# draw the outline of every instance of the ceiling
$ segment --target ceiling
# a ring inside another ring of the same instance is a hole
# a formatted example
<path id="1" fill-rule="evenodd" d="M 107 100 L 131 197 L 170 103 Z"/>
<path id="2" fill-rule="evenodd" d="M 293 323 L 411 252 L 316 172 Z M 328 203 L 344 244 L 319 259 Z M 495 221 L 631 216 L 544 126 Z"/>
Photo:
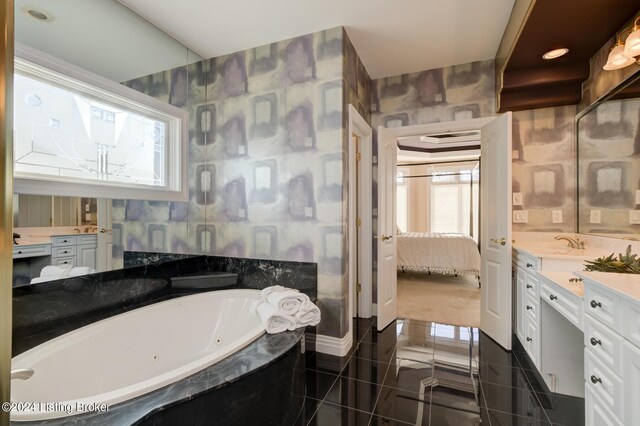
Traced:
<path id="1" fill-rule="evenodd" d="M 494 58 L 510 15 L 514 0 L 405 0 L 401 2 L 384 0 L 270 0 L 227 1 L 195 0 L 118 0 L 123 4 L 206 59 L 338 26 L 344 26 L 371 77 L 378 78 L 446 66 Z"/>
<path id="2" fill-rule="evenodd" d="M 515 44 L 504 69 L 503 86 L 499 95 L 499 111 L 530 109 L 553 106 L 577 104 L 581 98 L 581 83 L 589 77 L 589 59 L 640 9 L 640 0 L 537 0 Z M 546 51 L 561 47 L 569 47 L 569 53 L 565 56 L 550 62 L 541 58 Z"/>
<path id="3" fill-rule="evenodd" d="M 85 0 L 15 0 L 15 34 L 16 42 L 38 50 L 117 82 L 121 82 L 180 66 L 200 59 L 185 47 L 114 0 L 89 1 Z M 29 9 L 37 10 L 47 15 L 51 19 L 44 21 L 36 19 L 26 14 Z"/>

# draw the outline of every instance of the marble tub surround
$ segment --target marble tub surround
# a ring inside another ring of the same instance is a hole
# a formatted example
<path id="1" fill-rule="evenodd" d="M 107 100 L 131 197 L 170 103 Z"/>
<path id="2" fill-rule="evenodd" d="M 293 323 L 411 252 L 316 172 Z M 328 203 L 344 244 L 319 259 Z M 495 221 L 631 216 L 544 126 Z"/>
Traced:
<path id="1" fill-rule="evenodd" d="M 88 413 L 71 417 L 34 422 L 21 422 L 15 424 L 63 425 L 72 422 L 76 425 L 116 424 L 160 425 L 183 424 L 272 424 L 293 425 L 303 406 L 305 391 L 305 360 L 303 339 L 304 329 L 273 335 L 263 335 L 248 346 L 217 363 L 173 384 L 114 406 L 104 413 Z M 261 401 L 260 410 L 248 409 L 244 401 Z"/>
<path id="2" fill-rule="evenodd" d="M 14 288 L 13 299 L 13 355 L 18 354 L 48 340 L 96 321 L 153 303 L 196 292 L 190 289 L 173 289 L 170 285 L 170 277 L 196 275 L 219 271 L 238 273 L 237 288 L 262 289 L 278 283 L 297 289 L 315 300 L 317 295 L 316 265 L 311 263 L 268 261 L 247 259 L 217 258 L 206 256 L 191 256 L 180 259 L 147 264 L 134 267 Z M 154 258 L 153 253 L 146 258 Z"/>
<path id="3" fill-rule="evenodd" d="M 310 262 L 284 261 L 218 256 L 198 256 L 169 253 L 141 252 L 125 251 L 124 256 L 125 266 L 156 264 L 166 259 L 180 259 L 193 258 L 204 259 L 203 263 L 195 261 L 202 268 L 200 272 L 228 272 L 238 274 L 238 288 L 263 289 L 274 285 L 278 285 L 296 289 L 306 294 L 314 300 L 317 296 L 317 283 L 318 277 L 317 264 Z"/>

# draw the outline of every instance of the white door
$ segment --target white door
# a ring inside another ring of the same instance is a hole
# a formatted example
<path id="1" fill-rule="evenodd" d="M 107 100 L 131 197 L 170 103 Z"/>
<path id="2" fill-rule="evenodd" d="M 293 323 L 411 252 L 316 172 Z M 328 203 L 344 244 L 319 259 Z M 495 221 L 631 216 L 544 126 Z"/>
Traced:
<path id="1" fill-rule="evenodd" d="M 112 199 L 97 198 L 97 223 L 98 227 L 97 240 L 96 270 L 99 272 L 111 270 L 113 269 L 113 246 L 112 223 Z"/>
<path id="2" fill-rule="evenodd" d="M 507 350 L 511 350 L 512 300 L 512 287 L 511 272 L 512 264 L 511 214 L 512 206 L 511 200 L 512 186 L 511 170 L 512 140 L 512 115 L 508 111 L 481 128 L 481 196 L 480 200 L 481 242 L 481 329 L 493 339 Z"/>
<path id="3" fill-rule="evenodd" d="M 91 244 L 79 245 L 77 247 L 77 266 L 83 266 L 88 267 L 92 269 L 96 269 L 97 251 L 97 247 L 95 243 Z"/>
<path id="4" fill-rule="evenodd" d="M 377 143 L 378 153 L 378 193 L 377 210 L 378 214 L 377 237 L 377 327 L 380 331 L 397 318 L 397 255 L 396 224 L 396 178 L 397 156 L 397 143 L 395 135 L 381 125 L 378 129 Z"/>

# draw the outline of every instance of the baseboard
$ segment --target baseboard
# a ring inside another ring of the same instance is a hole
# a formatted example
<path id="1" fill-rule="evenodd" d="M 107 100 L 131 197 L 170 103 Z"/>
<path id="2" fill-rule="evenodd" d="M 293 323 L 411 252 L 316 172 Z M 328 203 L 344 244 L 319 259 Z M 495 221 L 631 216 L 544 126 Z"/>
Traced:
<path id="1" fill-rule="evenodd" d="M 314 344 L 316 352 L 342 357 L 348 354 L 352 346 L 352 335 L 349 331 L 343 338 L 339 338 L 323 335 L 316 335 Z"/>
<path id="2" fill-rule="evenodd" d="M 373 303 L 372 306 L 373 315 L 376 316 L 377 316 L 377 304 L 375 303 Z"/>

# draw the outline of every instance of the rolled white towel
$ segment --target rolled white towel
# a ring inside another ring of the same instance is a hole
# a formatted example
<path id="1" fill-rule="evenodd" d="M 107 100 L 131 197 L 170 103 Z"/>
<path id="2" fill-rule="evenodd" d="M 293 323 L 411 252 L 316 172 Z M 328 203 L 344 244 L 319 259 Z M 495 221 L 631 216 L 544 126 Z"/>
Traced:
<path id="1" fill-rule="evenodd" d="M 315 326 L 320 322 L 321 318 L 321 313 L 318 307 L 312 302 L 309 300 L 301 306 L 299 310 L 294 316 L 298 323 L 305 326 Z"/>
<path id="2" fill-rule="evenodd" d="M 287 315 L 295 315 L 300 310 L 301 306 L 309 300 L 308 296 L 293 289 L 288 289 L 285 291 L 279 291 L 273 292 L 267 296 L 267 302 L 277 308 L 278 312 Z"/>
<path id="3" fill-rule="evenodd" d="M 270 334 L 274 334 L 290 330 L 294 330 L 297 326 L 297 322 L 293 317 L 279 313 L 275 307 L 269 303 L 264 302 L 257 305 L 256 311 L 261 320 L 264 325 L 266 332 Z"/>
<path id="4" fill-rule="evenodd" d="M 40 273 L 40 277 L 62 277 L 67 275 L 71 268 L 71 265 L 65 267 L 51 266 L 46 266 L 42 269 Z"/>
<path id="5" fill-rule="evenodd" d="M 288 290 L 292 291 L 296 291 L 298 290 L 288 288 L 280 285 L 274 285 L 276 286 L 271 286 L 261 290 L 261 297 L 263 301 L 266 301 L 268 296 L 272 293 L 277 292 L 288 291 Z"/>
<path id="6" fill-rule="evenodd" d="M 71 277 L 90 274 L 95 272 L 95 270 L 89 267 L 72 267 L 68 274 Z"/>

